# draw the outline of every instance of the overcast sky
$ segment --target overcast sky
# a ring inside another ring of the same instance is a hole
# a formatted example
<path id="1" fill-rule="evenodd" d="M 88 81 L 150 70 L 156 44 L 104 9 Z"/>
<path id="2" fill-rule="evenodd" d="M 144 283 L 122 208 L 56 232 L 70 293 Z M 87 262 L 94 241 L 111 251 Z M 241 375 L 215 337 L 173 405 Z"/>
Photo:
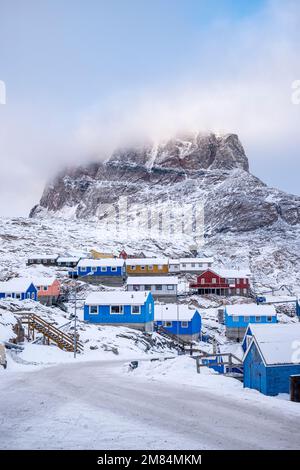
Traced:
<path id="1" fill-rule="evenodd" d="M 231 132 L 238 133 L 249 158 L 251 171 L 267 183 L 291 193 L 299 194 L 300 105 L 291 104 L 292 83 L 300 78 L 300 4 L 299 0 L 252 1 L 230 0 L 0 0 L 0 79 L 6 83 L 6 105 L 0 104 L 0 150 L 1 162 L 0 215 L 27 215 L 31 207 L 39 201 L 46 181 L 65 165 L 85 163 L 92 159 L 105 159 L 115 147 L 141 138 L 164 139 L 181 130 Z"/>

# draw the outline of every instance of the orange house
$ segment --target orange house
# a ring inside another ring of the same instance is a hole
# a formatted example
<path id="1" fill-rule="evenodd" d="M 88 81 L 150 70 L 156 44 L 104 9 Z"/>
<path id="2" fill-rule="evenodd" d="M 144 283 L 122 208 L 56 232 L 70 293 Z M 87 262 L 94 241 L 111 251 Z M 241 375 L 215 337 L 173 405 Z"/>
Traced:
<path id="1" fill-rule="evenodd" d="M 37 278 L 33 279 L 33 283 L 38 291 L 38 298 L 42 303 L 51 304 L 57 300 L 60 294 L 61 290 L 61 286 L 59 281 L 55 278 Z"/>
<path id="2" fill-rule="evenodd" d="M 141 259 L 128 259 L 125 261 L 126 265 L 126 271 L 128 275 L 156 275 L 154 276 L 160 275 L 164 275 L 169 274 L 169 266 L 167 258 L 143 258 Z"/>

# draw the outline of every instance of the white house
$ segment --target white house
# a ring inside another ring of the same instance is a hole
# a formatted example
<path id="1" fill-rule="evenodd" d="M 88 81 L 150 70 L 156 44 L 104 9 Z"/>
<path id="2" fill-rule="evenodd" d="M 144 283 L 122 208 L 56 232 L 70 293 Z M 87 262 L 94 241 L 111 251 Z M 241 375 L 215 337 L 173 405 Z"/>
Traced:
<path id="1" fill-rule="evenodd" d="M 178 290 L 178 278 L 174 276 L 130 276 L 127 278 L 126 289 L 128 291 L 150 291 L 155 299 L 161 299 L 163 298 L 171 300 L 176 298 Z"/>
<path id="2" fill-rule="evenodd" d="M 214 259 L 213 258 L 209 258 L 203 257 L 205 258 L 191 258 L 169 259 L 169 273 L 180 273 L 178 272 L 186 273 L 184 272 L 197 273 L 202 272 L 211 267 L 213 263 Z"/>

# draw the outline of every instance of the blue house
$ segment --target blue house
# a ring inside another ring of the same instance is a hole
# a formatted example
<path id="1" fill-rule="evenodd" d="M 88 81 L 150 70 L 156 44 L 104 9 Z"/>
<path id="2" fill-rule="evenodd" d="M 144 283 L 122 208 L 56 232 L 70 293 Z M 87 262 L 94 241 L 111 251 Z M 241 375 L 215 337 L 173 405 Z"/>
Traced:
<path id="1" fill-rule="evenodd" d="M 87 280 L 94 280 L 100 282 L 105 282 L 105 280 L 117 283 L 125 279 L 125 263 L 123 259 L 106 258 L 104 259 L 87 259 L 89 258 L 80 260 L 75 270 L 69 272 L 69 277 L 74 277 L 87 278 Z"/>
<path id="2" fill-rule="evenodd" d="M 12 298 L 18 300 L 24 300 L 26 299 L 37 300 L 37 289 L 34 285 L 31 280 L 25 279 L 16 278 L 5 282 L 0 282 L 0 298 Z"/>
<path id="3" fill-rule="evenodd" d="M 289 393 L 290 383 L 290 376 L 300 374 L 300 346 L 299 342 L 300 334 L 300 324 L 291 324 L 263 325 L 252 325 L 248 327 L 245 337 L 248 344 L 243 360 L 244 368 L 244 387 L 255 389 L 266 395 L 275 396 L 281 393 Z"/>
<path id="4" fill-rule="evenodd" d="M 84 305 L 84 320 L 90 322 L 103 324 L 107 325 L 124 326 L 146 331 L 153 331 L 154 311 L 154 301 L 151 292 L 133 292 L 116 291 L 112 292 L 101 292 L 91 293 L 87 298 Z"/>
<path id="5" fill-rule="evenodd" d="M 201 333 L 201 316 L 196 308 L 189 308 L 188 305 L 171 303 L 173 304 L 161 304 L 157 303 L 155 306 L 155 324 L 158 328 L 163 327 L 166 331 L 183 339 L 188 341 L 199 340 Z"/>
<path id="6" fill-rule="evenodd" d="M 274 305 L 241 304 L 236 304 L 234 305 L 227 305 L 225 308 L 225 320 L 226 334 L 227 338 L 237 341 L 242 341 L 246 330 L 249 324 L 272 324 L 277 323 L 277 315 Z"/>

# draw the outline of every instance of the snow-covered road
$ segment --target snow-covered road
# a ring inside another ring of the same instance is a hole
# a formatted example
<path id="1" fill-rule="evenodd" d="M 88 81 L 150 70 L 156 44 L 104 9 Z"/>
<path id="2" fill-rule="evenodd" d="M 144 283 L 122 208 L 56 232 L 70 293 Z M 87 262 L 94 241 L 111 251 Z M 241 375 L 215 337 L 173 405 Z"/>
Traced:
<path id="1" fill-rule="evenodd" d="M 128 374 L 121 373 L 121 363 L 115 362 L 81 362 L 56 366 L 29 372 L 18 372 L 0 375 L 0 449 L 198 449 L 300 449 L 299 417 L 290 412 L 282 413 L 277 406 L 268 406 L 264 409 L 261 403 L 248 399 L 237 400 L 234 396 L 225 396 L 195 386 L 154 381 Z"/>

